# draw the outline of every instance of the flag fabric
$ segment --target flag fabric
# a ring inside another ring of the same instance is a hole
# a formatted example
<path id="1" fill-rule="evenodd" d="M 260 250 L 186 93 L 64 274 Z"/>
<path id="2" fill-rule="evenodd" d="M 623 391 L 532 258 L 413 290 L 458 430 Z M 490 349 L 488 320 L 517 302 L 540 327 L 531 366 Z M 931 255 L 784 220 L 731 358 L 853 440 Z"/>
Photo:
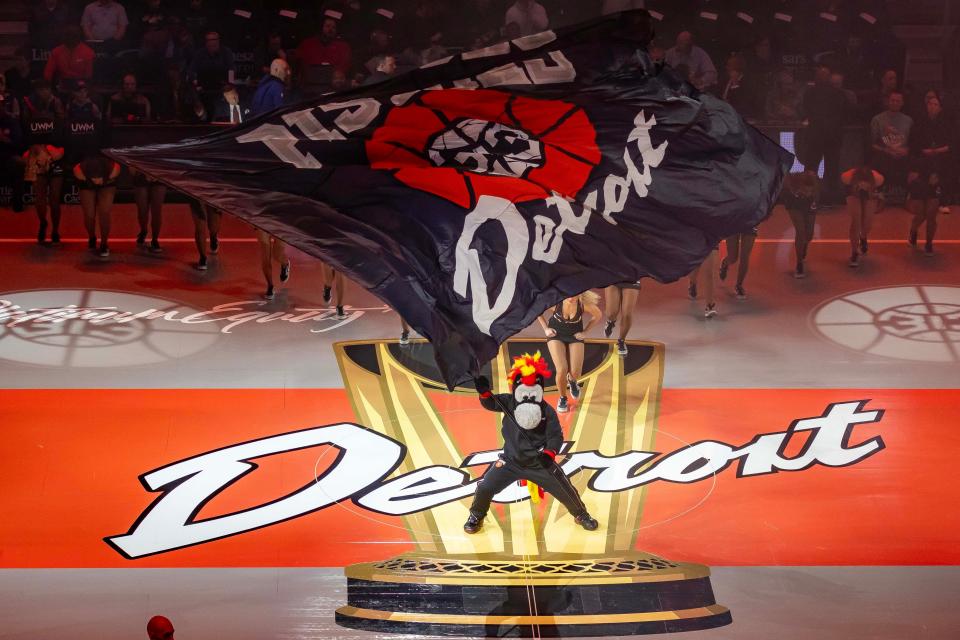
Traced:
<path id="1" fill-rule="evenodd" d="M 108 150 L 108 155 L 199 200 L 238 217 L 334 267 L 396 309 L 415 330 L 432 341 L 439 366 L 450 388 L 469 380 L 507 338 L 534 322 L 541 312 L 586 289 L 647 278 L 667 283 L 689 274 L 724 237 L 749 230 L 769 215 L 793 156 L 745 123 L 728 104 L 696 90 L 651 62 L 636 31 L 638 12 L 626 12 L 565 29 L 540 33 L 442 59 L 386 81 L 277 110 L 212 135 L 171 144 Z"/>

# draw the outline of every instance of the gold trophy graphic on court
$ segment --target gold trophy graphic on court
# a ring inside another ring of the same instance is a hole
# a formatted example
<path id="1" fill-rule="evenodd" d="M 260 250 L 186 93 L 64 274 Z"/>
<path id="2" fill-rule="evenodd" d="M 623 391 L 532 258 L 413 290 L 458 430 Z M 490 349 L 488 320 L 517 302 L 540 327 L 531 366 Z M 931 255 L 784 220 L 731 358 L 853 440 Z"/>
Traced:
<path id="1" fill-rule="evenodd" d="M 496 497 L 503 510 L 491 509 L 479 534 L 466 535 L 463 530 L 476 480 L 496 460 L 498 451 L 478 452 L 465 457 L 445 423 L 457 420 L 456 415 L 445 416 L 434 401 L 443 387 L 429 343 L 418 341 L 403 348 L 394 340 L 340 342 L 334 346 L 345 385 L 358 422 L 406 445 L 407 455 L 391 477 L 412 476 L 407 495 L 440 491 L 427 477 L 415 482 L 417 469 L 445 467 L 465 478 L 448 502 L 401 516 L 416 550 L 383 561 L 354 564 L 344 569 L 348 580 L 347 604 L 336 611 L 337 624 L 369 631 L 476 637 L 527 636 L 597 636 L 649 634 L 713 628 L 731 623 L 730 611 L 715 602 L 707 566 L 668 560 L 635 548 L 648 487 L 642 486 L 623 491 L 595 490 L 589 483 L 604 462 L 626 451 L 653 451 L 663 374 L 664 348 L 660 343 L 631 342 L 627 357 L 620 357 L 612 343 L 587 341 L 580 403 L 570 418 L 562 466 L 600 526 L 596 531 L 584 531 L 556 498 L 536 505 L 526 487 L 511 486 Z M 547 351 L 542 341 L 517 338 L 504 343 L 486 371 L 495 393 L 508 392 L 507 376 L 514 358 L 526 352 Z M 500 414 L 483 411 L 491 429 L 499 434 Z M 476 394 L 473 388 L 457 388 L 454 393 Z"/>

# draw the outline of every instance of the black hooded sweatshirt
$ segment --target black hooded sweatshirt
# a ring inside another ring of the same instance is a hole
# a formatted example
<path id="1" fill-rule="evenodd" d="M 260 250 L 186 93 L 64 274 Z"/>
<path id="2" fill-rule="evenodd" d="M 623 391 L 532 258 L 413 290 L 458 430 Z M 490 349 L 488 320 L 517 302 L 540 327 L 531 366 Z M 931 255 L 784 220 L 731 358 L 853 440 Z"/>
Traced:
<path id="1" fill-rule="evenodd" d="M 531 430 L 522 429 L 513 419 L 513 412 L 518 403 L 512 394 L 493 394 L 480 397 L 481 405 L 488 410 L 498 412 L 506 412 L 503 419 L 501 432 L 504 440 L 503 459 L 519 467 L 540 468 L 544 466 L 544 455 L 540 452 L 544 449 L 559 452 L 563 443 L 563 434 L 555 409 L 545 402 L 539 402 L 542 413 L 541 422 Z"/>

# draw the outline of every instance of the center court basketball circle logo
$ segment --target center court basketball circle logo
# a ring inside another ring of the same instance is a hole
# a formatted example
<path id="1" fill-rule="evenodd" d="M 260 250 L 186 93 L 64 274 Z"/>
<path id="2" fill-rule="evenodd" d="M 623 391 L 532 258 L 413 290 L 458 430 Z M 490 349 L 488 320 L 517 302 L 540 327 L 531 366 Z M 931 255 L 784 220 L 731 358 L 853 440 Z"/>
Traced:
<path id="1" fill-rule="evenodd" d="M 812 313 L 812 321 L 816 331 L 833 342 L 848 348 L 873 355 L 903 360 L 930 362 L 960 362 L 960 287 L 936 285 L 912 285 L 880 288 L 846 294 L 823 304 Z"/>
<path id="2" fill-rule="evenodd" d="M 479 194 L 499 197 L 515 202 L 545 199 L 555 193 L 572 197 L 582 188 L 600 158 L 595 129 L 583 109 L 571 103 L 515 96 L 493 90 L 445 90 L 426 92 L 409 105 L 392 109 L 383 124 L 365 145 L 371 168 L 394 171 L 395 178 L 410 187 L 439 196 L 465 208 L 474 208 Z"/>
<path id="3" fill-rule="evenodd" d="M 213 345 L 219 338 L 219 328 L 208 324 L 155 323 L 148 317 L 135 317 L 148 311 L 154 316 L 191 314 L 197 311 L 181 303 L 161 298 L 111 291 L 82 289 L 13 292 L 0 294 L 0 359 L 24 364 L 73 368 L 101 368 L 146 365 L 191 356 Z"/>

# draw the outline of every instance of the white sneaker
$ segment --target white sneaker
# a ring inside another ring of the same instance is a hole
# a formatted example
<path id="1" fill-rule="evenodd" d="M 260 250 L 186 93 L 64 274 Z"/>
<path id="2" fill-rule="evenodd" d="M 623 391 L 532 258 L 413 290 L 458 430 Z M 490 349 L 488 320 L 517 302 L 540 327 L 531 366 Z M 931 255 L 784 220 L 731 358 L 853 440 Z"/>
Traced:
<path id="1" fill-rule="evenodd" d="M 951 212 L 951 207 L 946 205 L 941 205 L 938 210 L 941 214 L 945 215 L 949 215 Z"/>

